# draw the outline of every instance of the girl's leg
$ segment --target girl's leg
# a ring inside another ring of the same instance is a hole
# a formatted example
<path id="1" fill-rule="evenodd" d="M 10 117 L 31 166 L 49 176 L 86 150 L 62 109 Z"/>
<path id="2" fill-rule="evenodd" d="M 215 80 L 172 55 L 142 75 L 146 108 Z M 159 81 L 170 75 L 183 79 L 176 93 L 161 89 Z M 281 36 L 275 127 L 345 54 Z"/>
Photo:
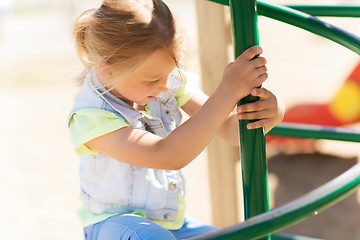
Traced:
<path id="1" fill-rule="evenodd" d="M 109 218 L 99 223 L 89 226 L 84 229 L 85 240 L 150 240 L 175 240 L 174 236 L 172 235 L 170 231 L 153 222 L 152 221 L 137 215 L 129 214 L 125 214 L 121 215 L 117 215 Z"/>
<path id="2" fill-rule="evenodd" d="M 181 229 L 177 230 L 171 230 L 170 232 L 174 235 L 176 239 L 184 239 L 212 231 L 219 230 L 216 227 L 207 225 L 198 220 L 185 216 L 185 219 L 184 224 Z"/>

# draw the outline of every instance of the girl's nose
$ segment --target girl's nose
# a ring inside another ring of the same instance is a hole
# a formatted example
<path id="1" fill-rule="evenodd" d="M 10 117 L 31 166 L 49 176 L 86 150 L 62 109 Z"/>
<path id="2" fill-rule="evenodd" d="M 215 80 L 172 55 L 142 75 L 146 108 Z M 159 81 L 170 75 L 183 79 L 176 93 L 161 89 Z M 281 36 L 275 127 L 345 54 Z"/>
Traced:
<path id="1" fill-rule="evenodd" d="M 170 89 L 170 85 L 168 81 L 166 81 L 163 85 L 162 84 L 160 88 L 161 90 L 162 91 L 168 91 Z"/>

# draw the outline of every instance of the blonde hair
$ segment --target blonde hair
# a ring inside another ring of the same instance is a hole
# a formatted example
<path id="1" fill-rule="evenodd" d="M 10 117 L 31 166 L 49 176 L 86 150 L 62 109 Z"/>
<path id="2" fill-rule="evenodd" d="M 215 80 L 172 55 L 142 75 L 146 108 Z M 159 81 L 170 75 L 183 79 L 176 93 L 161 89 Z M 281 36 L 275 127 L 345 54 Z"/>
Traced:
<path id="1" fill-rule="evenodd" d="M 73 31 L 73 36 L 78 55 L 85 68 L 85 75 L 99 60 L 104 60 L 110 64 L 125 69 L 133 71 L 153 52 L 160 49 L 165 49 L 173 58 L 176 64 L 179 65 L 179 60 L 176 56 L 182 49 L 183 39 L 177 26 L 173 15 L 167 5 L 162 0 L 104 0 L 101 6 L 97 9 L 93 9 L 86 11 L 77 18 L 74 24 Z"/>

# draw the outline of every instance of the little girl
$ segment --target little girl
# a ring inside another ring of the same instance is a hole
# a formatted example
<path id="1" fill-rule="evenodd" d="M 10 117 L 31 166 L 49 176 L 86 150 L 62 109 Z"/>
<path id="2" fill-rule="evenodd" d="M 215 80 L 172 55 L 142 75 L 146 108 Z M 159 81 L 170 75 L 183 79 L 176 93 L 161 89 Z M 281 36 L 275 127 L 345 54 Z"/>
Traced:
<path id="1" fill-rule="evenodd" d="M 74 100 L 74 105 L 69 117 L 69 128 L 72 141 L 80 159 L 81 192 L 83 205 L 79 211 L 79 215 L 84 227 L 85 239 L 165 239 L 183 239 L 217 229 L 185 216 L 184 190 L 185 182 L 182 169 L 200 154 L 216 133 L 231 144 L 238 144 L 238 119 L 259 119 L 247 125 L 249 129 L 264 127 L 267 132 L 283 119 L 283 109 L 273 94 L 264 88 L 258 88 L 267 78 L 266 60 L 262 57 L 254 57 L 262 53 L 262 49 L 257 46 L 251 47 L 225 69 L 221 82 L 210 98 L 201 91 L 191 87 L 192 75 L 180 69 L 179 62 L 182 52 L 182 37 L 171 12 L 162 0 L 104 0 L 99 8 L 84 12 L 76 21 L 73 32 L 78 54 L 85 67 L 85 73 L 82 85 Z M 233 111 L 238 100 L 250 94 L 260 97 L 258 101 L 238 107 Z M 181 125 L 181 108 L 191 117 Z"/>

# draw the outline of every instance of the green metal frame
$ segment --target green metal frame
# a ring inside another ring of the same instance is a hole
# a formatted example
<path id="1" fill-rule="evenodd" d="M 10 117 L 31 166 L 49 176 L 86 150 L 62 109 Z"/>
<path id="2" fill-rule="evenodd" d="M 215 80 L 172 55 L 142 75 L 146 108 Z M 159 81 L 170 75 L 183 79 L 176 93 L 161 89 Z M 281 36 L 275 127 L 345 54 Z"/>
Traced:
<path id="1" fill-rule="evenodd" d="M 313 16 L 326 17 L 345 17 L 356 18 L 360 17 L 360 5 L 357 5 L 354 4 L 350 5 L 285 5 L 286 7 L 303 12 L 309 14 Z M 229 6 L 229 0 L 208 0 L 222 5 L 226 5 Z M 258 5 L 259 15 L 263 10 L 263 5 L 261 4 L 265 4 L 261 1 L 257 1 Z"/>
<path id="2" fill-rule="evenodd" d="M 318 125 L 302 124 L 286 123 L 282 123 L 275 127 L 267 134 L 271 135 L 280 136 L 301 138 L 320 139 L 332 140 L 352 142 L 360 142 L 360 131 L 354 129 L 335 127 L 327 127 Z"/>
<path id="3" fill-rule="evenodd" d="M 266 17 L 286 23 L 303 29 L 310 32 L 328 39 L 341 45 L 345 47 L 358 54 L 360 54 L 360 38 L 353 34 L 343 30 L 335 26 L 325 22 L 313 16 L 306 13 L 295 10 L 285 6 L 257 1 L 258 15 L 262 15 Z M 210 1 L 224 5 L 229 6 L 229 0 L 208 0 Z"/>
<path id="4" fill-rule="evenodd" d="M 328 6 L 320 5 L 287 5 L 287 7 L 315 16 L 322 17 L 343 17 L 356 18 L 360 17 L 360 5 L 332 5 Z"/>
<path id="5" fill-rule="evenodd" d="M 328 39 L 341 45 L 358 54 L 360 54 L 360 38 L 357 36 L 328 23 L 321 20 L 313 16 L 284 6 L 266 3 L 258 2 L 258 14 L 270 18 L 298 27 L 315 34 Z"/>
<path id="6" fill-rule="evenodd" d="M 247 130 L 246 125 L 250 122 L 242 119 L 239 123 L 240 152 L 242 167 L 244 199 L 245 222 L 237 225 L 214 232 L 198 236 L 190 239 L 245 239 L 271 239 L 272 235 L 274 240 L 290 239 L 305 240 L 310 238 L 279 234 L 269 235 L 286 227 L 296 223 L 328 207 L 341 200 L 356 190 L 360 185 L 360 163 L 356 165 L 343 174 L 314 191 L 290 203 L 276 209 L 269 211 L 267 169 L 265 146 L 265 135 L 263 129 Z M 333 41 L 360 55 L 360 38 L 348 32 L 322 21 L 308 13 L 320 16 L 355 17 L 360 17 L 360 6 L 287 6 L 276 5 L 254 0 L 209 0 L 214 2 L 229 6 L 231 15 L 235 57 L 240 56 L 243 51 L 249 47 L 258 44 L 257 14 L 261 15 L 293 25 Z M 331 128 L 322 126 L 293 124 L 281 124 L 273 129 L 269 134 L 282 136 L 321 139 L 326 139 L 356 142 L 360 142 L 360 131 L 341 128 Z M 251 96 L 247 96 L 237 104 L 240 105 L 258 100 Z"/>
<path id="7" fill-rule="evenodd" d="M 268 189 L 267 164 L 266 157 L 266 145 L 264 129 L 263 128 L 252 130 L 248 130 L 246 126 L 251 121 L 247 120 L 241 120 L 239 123 L 240 153 L 242 168 L 242 173 L 244 197 L 244 213 L 245 219 L 252 217 L 269 210 Z M 232 33 L 234 44 L 234 54 L 236 58 L 242 54 L 245 50 L 251 46 L 259 44 L 257 23 L 256 0 L 249 0 L 245 1 L 239 0 L 230 0 L 230 9 L 232 24 Z M 249 95 L 239 101 L 238 105 L 241 105 L 258 100 L 256 97 Z M 243 34 L 245 32 L 248 34 Z"/>
<path id="8" fill-rule="evenodd" d="M 237 240 L 259 239 L 258 238 L 280 230 L 288 226 L 296 223 L 313 215 L 315 215 L 328 207 L 345 198 L 356 190 L 360 185 L 360 162 L 341 175 L 313 191 L 300 198 L 280 207 L 247 220 L 240 224 L 213 232 L 195 237 L 189 239 L 196 240 L 200 239 Z M 295 238 L 287 238 L 290 239 L 297 239 Z"/>
<path id="9" fill-rule="evenodd" d="M 320 240 L 322 239 L 308 237 L 292 235 L 290 234 L 280 233 L 278 234 L 274 234 L 270 236 L 272 236 L 271 239 L 274 240 Z"/>

